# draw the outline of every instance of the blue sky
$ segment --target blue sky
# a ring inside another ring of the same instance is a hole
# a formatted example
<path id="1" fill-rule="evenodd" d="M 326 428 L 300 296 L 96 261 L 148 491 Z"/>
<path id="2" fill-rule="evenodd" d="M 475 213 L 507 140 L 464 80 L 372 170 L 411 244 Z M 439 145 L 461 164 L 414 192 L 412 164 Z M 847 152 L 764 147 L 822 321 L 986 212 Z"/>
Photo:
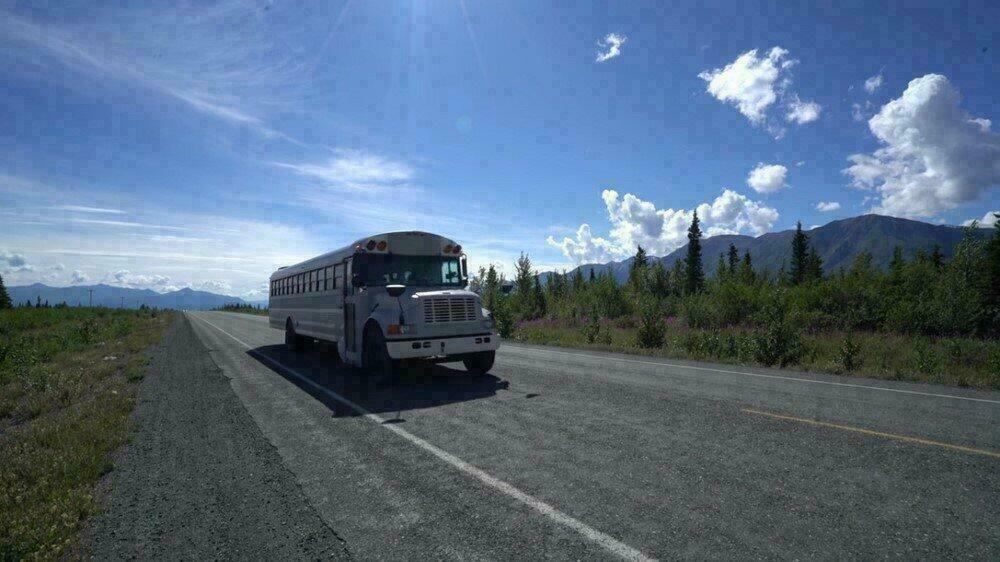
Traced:
<path id="1" fill-rule="evenodd" d="M 378 231 L 418 228 L 460 239 L 474 265 L 495 261 L 509 265 L 522 249 L 543 269 L 624 257 L 640 243 L 661 255 L 680 245 L 692 211 L 698 208 L 708 231 L 757 234 L 874 211 L 957 225 L 1000 208 L 1000 141 L 993 122 L 999 117 L 995 3 L 873 6 L 869 2 L 825 8 L 765 4 L 557 3 L 441 0 L 406 2 L 322 2 L 292 6 L 263 2 L 192 3 L 138 7 L 70 2 L 39 8 L 20 3 L 0 5 L 0 269 L 8 283 L 108 283 L 162 290 L 189 286 L 254 297 L 272 269 Z"/>

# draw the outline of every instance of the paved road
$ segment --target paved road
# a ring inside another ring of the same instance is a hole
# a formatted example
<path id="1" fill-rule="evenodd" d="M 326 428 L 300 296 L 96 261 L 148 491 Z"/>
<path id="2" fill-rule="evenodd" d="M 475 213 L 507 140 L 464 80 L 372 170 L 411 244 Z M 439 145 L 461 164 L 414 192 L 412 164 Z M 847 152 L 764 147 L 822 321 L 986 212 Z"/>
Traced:
<path id="1" fill-rule="evenodd" d="M 395 383 L 374 384 L 356 370 L 336 365 L 323 347 L 298 355 L 287 354 L 280 344 L 283 334 L 268 327 L 266 318 L 226 313 L 188 313 L 186 317 L 258 427 L 293 475 L 312 510 L 342 539 L 349 554 L 360 559 L 667 558 L 800 558 L 947 557 L 1000 559 L 1000 395 L 942 387 L 509 345 L 502 347 L 491 375 L 476 378 L 446 366 L 407 375 Z"/>

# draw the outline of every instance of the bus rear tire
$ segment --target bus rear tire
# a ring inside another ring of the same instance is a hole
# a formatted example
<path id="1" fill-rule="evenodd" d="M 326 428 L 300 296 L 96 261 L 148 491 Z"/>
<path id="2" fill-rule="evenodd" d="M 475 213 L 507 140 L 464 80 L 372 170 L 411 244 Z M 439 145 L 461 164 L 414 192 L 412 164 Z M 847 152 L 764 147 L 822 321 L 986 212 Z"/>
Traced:
<path id="1" fill-rule="evenodd" d="M 495 361 L 495 351 L 478 352 L 463 360 L 464 366 L 469 373 L 476 375 L 484 375 L 492 368 Z"/>
<path id="2" fill-rule="evenodd" d="M 287 350 L 293 352 L 302 350 L 304 342 L 304 338 L 301 336 L 295 333 L 294 327 L 290 319 L 286 321 L 284 344 Z"/>

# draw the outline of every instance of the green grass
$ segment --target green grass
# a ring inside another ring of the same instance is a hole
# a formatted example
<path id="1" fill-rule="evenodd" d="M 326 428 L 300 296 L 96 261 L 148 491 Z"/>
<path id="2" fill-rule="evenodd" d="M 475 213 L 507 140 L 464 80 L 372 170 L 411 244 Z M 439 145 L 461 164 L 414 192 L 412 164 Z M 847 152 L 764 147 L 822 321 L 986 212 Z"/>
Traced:
<path id="1" fill-rule="evenodd" d="M 100 478 L 111 469 L 111 453 L 127 442 L 132 429 L 130 416 L 135 404 L 136 383 L 142 378 L 148 360 L 142 352 L 160 339 L 172 316 L 169 312 L 80 308 L 17 309 L 0 311 L 0 517 L 0 559 L 79 557 L 77 537 L 87 518 L 99 508 L 93 494 Z"/>
<path id="2" fill-rule="evenodd" d="M 794 360 L 786 367 L 806 371 L 851 375 L 890 380 L 933 383 L 981 389 L 1000 390 L 1000 341 L 969 338 L 932 338 L 874 333 L 855 333 L 851 335 L 851 345 L 845 346 L 847 335 L 839 331 L 800 335 Z M 637 343 L 637 327 L 605 322 L 595 336 L 592 327 L 564 325 L 549 321 L 541 324 L 529 322 L 520 324 L 509 339 L 527 343 L 620 352 L 679 359 L 701 360 L 722 363 L 761 366 L 759 347 L 762 343 L 759 331 L 745 328 L 702 330 L 678 326 L 667 327 L 664 345 L 654 348 L 642 348 Z"/>

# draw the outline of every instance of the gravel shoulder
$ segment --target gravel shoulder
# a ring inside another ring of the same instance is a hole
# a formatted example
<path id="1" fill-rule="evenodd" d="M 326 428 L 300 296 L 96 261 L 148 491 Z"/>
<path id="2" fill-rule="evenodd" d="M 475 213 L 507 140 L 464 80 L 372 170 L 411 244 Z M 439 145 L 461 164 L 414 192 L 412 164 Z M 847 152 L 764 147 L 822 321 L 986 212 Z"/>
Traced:
<path id="1" fill-rule="evenodd" d="M 344 543 L 310 506 L 292 474 L 284 466 L 278 453 L 261 433 L 185 317 L 179 314 L 160 345 L 154 350 L 148 372 L 139 389 L 134 417 L 138 427 L 133 440 L 119 455 L 104 483 L 103 513 L 93 519 L 85 541 L 95 559 L 150 558 L 225 559 L 345 559 L 351 557 Z"/>

